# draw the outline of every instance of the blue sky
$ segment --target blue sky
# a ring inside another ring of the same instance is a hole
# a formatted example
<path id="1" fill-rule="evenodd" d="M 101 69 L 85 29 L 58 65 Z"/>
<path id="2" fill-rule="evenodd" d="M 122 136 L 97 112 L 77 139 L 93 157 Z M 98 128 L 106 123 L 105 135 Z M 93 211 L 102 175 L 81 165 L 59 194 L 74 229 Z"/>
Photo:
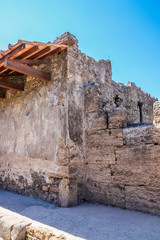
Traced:
<path id="1" fill-rule="evenodd" d="M 59 1 L 51 0 L 7 0 L 0 1 L 1 17 L 1 22 L 0 49 L 6 50 L 9 43 L 15 43 L 20 39 L 32 41 L 40 41 L 45 42 L 52 41 L 57 37 L 67 31 L 71 32 L 78 38 L 80 50 L 97 60 L 102 59 L 110 59 L 112 64 L 113 80 L 126 84 L 128 81 L 133 82 L 138 86 L 149 93 L 153 96 L 160 98 L 160 0 L 78 0 L 63 0 Z"/>

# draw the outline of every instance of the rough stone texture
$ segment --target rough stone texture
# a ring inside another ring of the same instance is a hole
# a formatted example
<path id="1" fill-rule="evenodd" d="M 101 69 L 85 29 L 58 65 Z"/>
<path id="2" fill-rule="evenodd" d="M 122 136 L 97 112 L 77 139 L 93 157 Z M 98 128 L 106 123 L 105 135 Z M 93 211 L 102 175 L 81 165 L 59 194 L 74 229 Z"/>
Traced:
<path id="1" fill-rule="evenodd" d="M 132 83 L 125 85 L 112 81 L 111 64 L 109 60 L 102 60 L 96 61 L 81 52 L 78 48 L 78 41 L 73 35 L 66 33 L 53 42 L 57 44 L 63 43 L 68 45 L 68 49 L 50 57 L 51 63 L 47 65 L 43 64 L 37 68 L 53 73 L 51 83 L 44 83 L 39 80 L 29 77 L 25 78 L 25 92 L 14 94 L 12 90 L 7 91 L 7 100 L 0 102 L 0 183 L 1 187 L 24 194 L 33 195 L 51 202 L 54 202 L 62 206 L 70 206 L 84 200 L 160 214 L 160 189 L 158 185 L 160 178 L 159 160 L 160 150 L 159 144 L 160 140 L 159 125 L 159 101 L 154 104 L 154 126 L 151 125 L 153 121 L 153 103 L 158 100 L 150 96 Z M 142 116 L 140 116 L 139 102 L 142 107 Z"/>
<path id="2" fill-rule="evenodd" d="M 158 101 L 154 103 L 154 124 L 156 128 L 160 128 L 160 101 L 159 103 Z"/>
<path id="3" fill-rule="evenodd" d="M 9 214 L 8 212 L 2 212 L 2 210 L 1 209 L 0 218 L 0 237 L 1 237 L 5 240 L 25 240 L 26 231 L 26 227 L 30 225 L 32 223 L 28 221 L 27 221 L 21 217 L 19 216 L 21 215 L 13 214 L 14 213 Z"/>
<path id="4" fill-rule="evenodd" d="M 7 240 L 40 240 L 62 240 L 73 239 L 68 236 L 66 237 L 64 232 L 40 223 L 10 211 L 6 209 L 1 208 L 0 211 L 0 239 Z"/>
<path id="5" fill-rule="evenodd" d="M 104 135 L 104 130 L 98 131 L 98 133 L 92 132 L 92 135 L 87 138 L 87 146 L 88 148 L 85 161 L 86 167 L 86 199 L 89 201 L 96 202 L 143 211 L 160 214 L 160 187 L 159 189 L 160 173 L 159 169 L 160 161 L 159 157 L 160 155 L 159 138 L 157 138 L 157 130 L 152 126 L 145 126 L 147 127 L 142 127 L 123 129 L 119 130 L 118 134 L 112 130 L 110 130 L 110 134 L 106 131 Z"/>
<path id="6" fill-rule="evenodd" d="M 66 237 L 64 235 L 56 236 L 57 235 L 53 233 L 53 230 L 51 233 L 51 231 L 47 229 L 39 228 L 30 226 L 26 228 L 26 240 L 33 240 L 31 239 L 36 240 L 42 239 L 49 240 L 66 240 Z"/>
<path id="7" fill-rule="evenodd" d="M 42 63 L 39 68 L 51 72 L 52 78 L 51 82 L 47 84 L 28 76 L 26 80 L 25 91 L 22 93 L 18 93 L 13 95 L 13 91 L 8 91 L 6 100 L 1 102 L 0 115 L 0 123 L 1 125 L 0 138 L 3 139 L 0 143 L 0 183 L 4 189 L 15 191 L 24 194 L 36 196 L 51 202 L 60 203 L 65 202 L 67 206 L 73 202 L 71 194 L 66 191 L 71 191 L 71 186 L 69 186 L 74 184 L 72 179 L 74 174 L 70 172 L 73 167 L 71 162 L 68 166 L 68 158 L 66 154 L 68 134 L 67 127 L 68 123 L 67 80 L 67 52 L 63 51 L 61 54 L 57 54 L 51 57 L 51 64 L 44 67 Z M 64 182 L 63 178 L 67 180 L 67 185 L 63 195 L 59 193 L 59 185 L 61 181 Z M 63 140 L 63 148 L 65 153 L 62 159 L 62 150 L 58 143 Z M 61 197 L 67 197 L 67 199 L 61 199 Z M 75 202 L 77 201 L 74 196 Z"/>

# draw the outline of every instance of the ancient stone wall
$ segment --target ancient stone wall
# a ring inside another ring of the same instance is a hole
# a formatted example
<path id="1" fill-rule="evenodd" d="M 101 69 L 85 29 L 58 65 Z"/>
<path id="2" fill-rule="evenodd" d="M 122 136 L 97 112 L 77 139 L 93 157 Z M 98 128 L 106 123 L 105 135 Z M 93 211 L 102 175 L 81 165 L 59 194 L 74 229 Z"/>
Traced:
<path id="1" fill-rule="evenodd" d="M 109 60 L 102 60 L 96 61 L 82 53 L 78 48 L 78 41 L 73 35 L 66 33 L 53 42 L 68 44 L 68 49 L 51 57 L 51 62 L 48 66 L 44 64 L 38 67 L 52 73 L 52 81 L 47 84 L 32 78 L 26 78 L 25 92 L 14 95 L 12 91 L 8 91 L 6 100 L 0 103 L 0 183 L 3 188 L 26 194 L 30 194 L 64 206 L 74 205 L 84 200 L 150 212 L 160 214 L 160 197 L 158 183 L 160 177 L 159 164 L 159 141 L 160 137 L 159 128 L 159 103 L 156 103 L 154 108 L 155 114 L 154 122 L 155 126 L 152 125 L 153 119 L 153 103 L 157 100 L 141 90 L 132 83 L 128 83 L 127 86 L 113 81 L 112 76 L 111 64 Z"/>
<path id="2" fill-rule="evenodd" d="M 153 104 L 157 99 L 153 98 L 132 83 L 128 83 L 127 86 L 112 81 L 111 65 L 109 60 L 105 61 L 104 60 L 96 61 L 82 53 L 75 47 L 68 50 L 69 80 L 75 83 L 74 91 L 78 104 L 73 106 L 77 109 L 77 115 L 83 116 L 83 121 L 79 122 L 75 120 L 78 135 L 82 136 L 83 144 L 83 155 L 80 159 L 84 163 L 82 167 L 83 171 L 78 178 L 78 194 L 79 200 L 84 199 L 91 202 L 97 202 L 105 204 L 155 213 L 160 214 L 159 205 L 160 201 L 159 190 L 155 187 L 160 176 L 158 171 L 159 157 L 159 141 L 155 140 L 159 134 L 152 125 L 153 119 Z M 83 135 L 78 133 L 80 126 L 83 126 Z M 148 137 L 150 140 L 149 144 L 147 141 Z M 154 152 L 157 152 L 156 158 Z M 138 194 L 136 198 L 136 191 Z M 147 126 L 142 124 L 148 124 Z"/>
<path id="3" fill-rule="evenodd" d="M 25 91 L 14 93 L 10 89 L 7 93 L 7 99 L 1 101 L 0 112 L 0 183 L 3 188 L 24 194 L 36 196 L 65 206 L 73 204 L 71 198 L 76 202 L 77 191 L 75 195 L 73 189 L 74 181 L 72 177 L 73 174 L 69 174 L 70 169 L 72 164 L 68 165 L 68 159 L 70 155 L 70 150 L 75 151 L 74 143 L 68 140 L 68 117 L 67 74 L 67 52 L 63 51 L 61 54 L 57 54 L 52 57 L 49 65 L 43 64 L 38 67 L 52 74 L 52 79 L 50 83 L 43 83 L 42 81 L 29 77 L 26 78 Z M 69 184 L 73 191 L 71 197 L 69 194 Z"/>
<path id="4" fill-rule="evenodd" d="M 97 202 L 110 205 L 115 206 L 160 214 L 160 190 L 159 186 L 160 174 L 160 168 L 159 170 L 160 161 L 159 157 L 160 153 L 160 132 L 152 126 L 145 126 L 147 127 L 126 128 L 121 130 L 116 129 L 91 131 L 87 132 L 87 136 L 86 151 L 87 153 L 85 161 L 86 168 L 85 173 L 86 180 L 85 184 L 86 188 L 86 201 Z"/>
<path id="5" fill-rule="evenodd" d="M 84 168 L 85 176 L 83 180 L 85 188 L 85 200 L 115 206 L 160 214 L 160 189 L 158 185 L 160 178 L 160 173 L 159 168 L 160 162 L 159 158 L 160 154 L 160 131 L 151 124 L 141 125 L 139 119 L 139 110 L 136 102 L 143 102 L 142 110 L 143 116 L 143 123 L 149 123 L 153 121 L 153 104 L 156 99 L 152 98 L 147 94 L 143 92 L 133 84 L 129 84 L 129 86 L 119 85 L 115 84 L 115 88 L 109 88 L 108 93 L 105 86 L 96 81 L 85 83 L 85 149 Z M 154 120 L 156 126 L 159 126 L 159 104 L 157 101 L 154 106 L 155 117 Z M 117 102 L 112 101 L 117 94 Z M 111 92 L 110 101 L 108 100 L 108 96 Z"/>

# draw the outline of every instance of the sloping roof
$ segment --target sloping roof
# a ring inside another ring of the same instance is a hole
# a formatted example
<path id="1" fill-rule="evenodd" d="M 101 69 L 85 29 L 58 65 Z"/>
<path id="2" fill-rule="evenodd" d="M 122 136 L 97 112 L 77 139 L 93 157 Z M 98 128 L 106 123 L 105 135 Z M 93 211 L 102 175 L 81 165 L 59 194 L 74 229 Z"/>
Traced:
<path id="1" fill-rule="evenodd" d="M 14 76 L 23 75 L 28 75 L 39 78 L 40 79 L 45 81 L 49 81 L 50 77 L 49 73 L 46 73 L 31 67 L 33 65 L 37 65 L 41 63 L 45 63 L 45 59 L 49 56 L 53 54 L 61 51 L 67 48 L 69 46 L 65 45 L 60 45 L 49 43 L 51 42 L 47 43 L 35 42 L 37 41 L 32 42 L 21 40 L 19 40 L 17 44 L 13 45 L 14 44 L 9 44 L 8 46 L 8 50 L 5 51 L 1 50 L 0 53 L 0 87 L 11 89 L 16 89 L 14 87 L 12 88 L 11 84 L 10 84 L 5 80 L 7 79 Z"/>

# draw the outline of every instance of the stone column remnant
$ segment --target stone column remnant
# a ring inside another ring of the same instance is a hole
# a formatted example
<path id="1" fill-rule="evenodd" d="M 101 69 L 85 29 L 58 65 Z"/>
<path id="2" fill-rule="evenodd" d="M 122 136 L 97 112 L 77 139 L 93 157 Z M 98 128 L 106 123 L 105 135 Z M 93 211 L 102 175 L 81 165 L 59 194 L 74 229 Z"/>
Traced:
<path id="1" fill-rule="evenodd" d="M 160 101 L 156 101 L 154 104 L 153 110 L 154 112 L 154 119 L 153 123 L 155 127 L 160 129 Z"/>

